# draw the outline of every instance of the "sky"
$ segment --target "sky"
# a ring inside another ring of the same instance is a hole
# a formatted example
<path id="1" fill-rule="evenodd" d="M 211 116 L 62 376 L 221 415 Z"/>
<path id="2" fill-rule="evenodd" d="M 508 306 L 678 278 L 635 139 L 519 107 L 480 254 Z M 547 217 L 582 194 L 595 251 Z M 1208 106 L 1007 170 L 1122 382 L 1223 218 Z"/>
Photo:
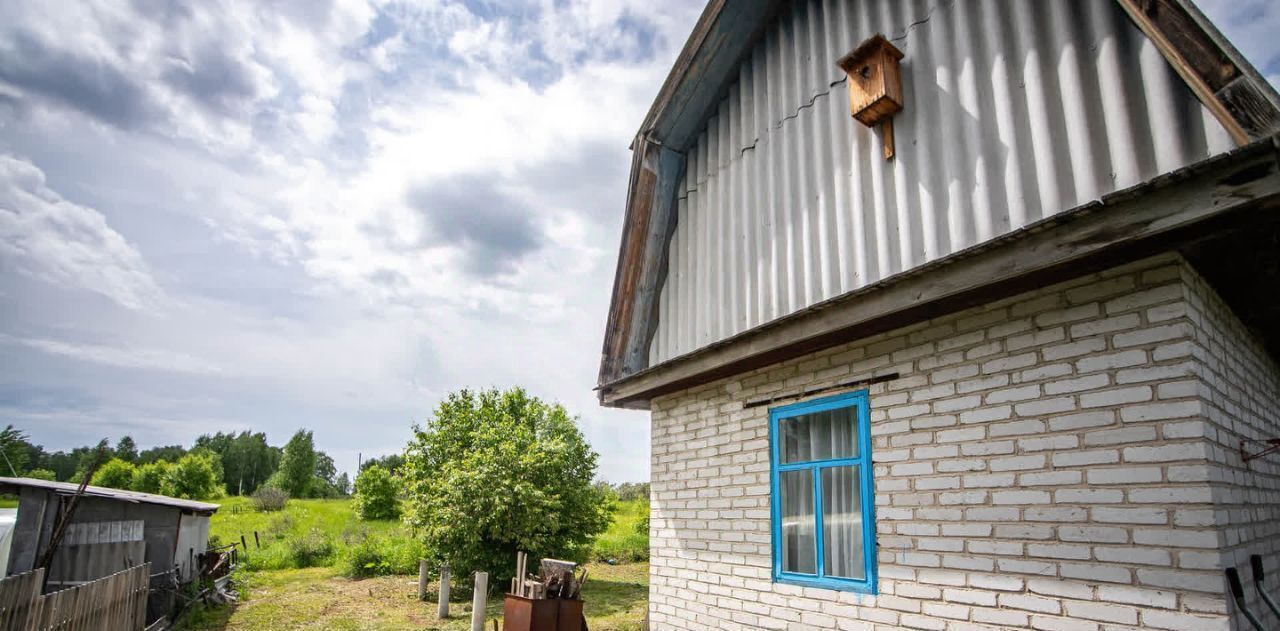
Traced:
<path id="1" fill-rule="evenodd" d="M 305 426 L 343 470 L 354 471 L 357 458 L 398 452 L 443 396 L 460 388 L 521 386 L 578 414 L 584 434 L 600 455 L 600 476 L 614 482 L 648 479 L 648 415 L 598 407 L 594 388 L 620 233 L 630 159 L 628 145 L 702 8 L 691 0 L 474 0 L 462 2 L 377 0 L 48 2 L 0 0 L 0 424 L 12 423 L 52 451 L 132 434 L 139 445 L 190 444 L 201 432 L 261 430 L 277 445 Z M 1200 5 L 1274 85 L 1280 81 L 1280 3 L 1263 0 L 1212 0 Z"/>

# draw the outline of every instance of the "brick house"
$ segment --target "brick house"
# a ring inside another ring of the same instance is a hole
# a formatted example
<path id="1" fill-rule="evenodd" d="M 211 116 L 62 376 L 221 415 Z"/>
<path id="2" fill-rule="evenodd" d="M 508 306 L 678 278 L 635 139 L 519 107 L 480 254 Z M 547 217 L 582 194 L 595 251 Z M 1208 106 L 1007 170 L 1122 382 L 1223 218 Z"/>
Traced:
<path id="1" fill-rule="evenodd" d="M 712 2 L 705 10 L 637 135 L 622 240 L 598 384 L 603 405 L 650 410 L 652 427 L 651 624 L 655 629 L 1251 629 L 1228 589 L 1224 569 L 1242 568 L 1245 608 L 1269 628 L 1280 628 L 1250 579 L 1249 555 L 1259 554 L 1272 577 L 1280 575 L 1280 456 L 1255 457 L 1280 435 L 1280 164 L 1280 97 L 1187 0 L 914 2 L 887 0 L 799 0 L 788 2 Z M 892 99 L 891 116 L 866 123 L 866 95 L 880 89 Z"/>

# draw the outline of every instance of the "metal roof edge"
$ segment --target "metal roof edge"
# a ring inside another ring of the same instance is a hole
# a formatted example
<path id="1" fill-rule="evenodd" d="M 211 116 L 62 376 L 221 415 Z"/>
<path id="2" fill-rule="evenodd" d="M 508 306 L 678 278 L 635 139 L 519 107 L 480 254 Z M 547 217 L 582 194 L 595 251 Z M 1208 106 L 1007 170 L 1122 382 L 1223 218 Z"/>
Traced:
<path id="1" fill-rule="evenodd" d="M 86 485 L 84 493 L 88 496 L 117 500 L 135 503 L 144 503 L 162 505 L 188 510 L 213 513 L 219 509 L 221 505 L 154 494 Z M 0 488 L 37 488 L 51 491 L 63 495 L 75 495 L 79 489 L 78 484 L 17 477 L 0 477 Z"/>

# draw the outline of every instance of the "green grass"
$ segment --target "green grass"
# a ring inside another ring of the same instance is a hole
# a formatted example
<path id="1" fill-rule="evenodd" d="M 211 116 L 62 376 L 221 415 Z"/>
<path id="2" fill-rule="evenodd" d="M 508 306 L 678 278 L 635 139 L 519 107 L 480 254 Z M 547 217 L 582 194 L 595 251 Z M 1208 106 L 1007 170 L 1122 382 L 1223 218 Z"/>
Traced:
<path id="1" fill-rule="evenodd" d="M 249 630 L 298 630 L 405 631 L 423 629 L 438 631 L 462 631 L 470 629 L 470 602 L 454 602 L 450 608 L 451 618 L 441 621 L 436 616 L 434 585 L 426 603 L 416 599 L 416 577 L 388 576 L 353 581 L 340 576 L 333 567 L 253 572 L 248 578 L 243 601 L 233 606 L 202 610 L 184 622 L 182 629 L 208 631 Z M 648 564 L 639 563 L 616 566 L 596 564 L 588 566 L 590 576 L 582 595 L 589 627 L 593 631 L 640 631 L 647 606 Z M 486 608 L 486 629 L 492 628 L 492 619 L 501 620 L 502 598 L 493 597 Z"/>
<path id="2" fill-rule="evenodd" d="M 649 538 L 647 528 L 642 525 L 649 514 L 649 502 L 640 500 L 619 503 L 613 521 L 608 530 L 597 538 L 592 555 L 594 561 L 607 561 L 612 560 L 623 563 L 649 560 Z"/>
<path id="3" fill-rule="evenodd" d="M 284 510 L 275 512 L 256 512 L 249 498 L 233 497 L 221 501 L 221 508 L 211 520 L 211 537 L 222 544 L 241 541 L 242 535 L 248 547 L 243 563 L 250 569 L 296 569 L 304 567 L 332 565 L 338 561 L 342 551 L 367 539 L 413 543 L 412 539 L 399 521 L 360 521 L 354 515 L 348 499 L 290 500 Z M 416 559 L 417 551 L 405 551 Z"/>
<path id="4" fill-rule="evenodd" d="M 211 520 L 211 535 L 222 543 L 239 542 L 242 534 L 250 547 L 244 561 L 248 569 L 237 580 L 243 600 L 235 605 L 197 610 L 187 616 L 180 628 L 213 631 L 251 629 L 285 630 L 320 629 L 386 631 L 421 629 L 455 631 L 470 629 L 470 602 L 453 603 L 451 620 L 437 620 L 433 589 L 426 604 L 416 599 L 416 560 L 422 555 L 419 542 L 397 521 L 363 522 L 355 518 L 349 500 L 290 500 L 283 512 L 257 513 L 248 498 L 232 497 L 219 502 L 222 507 Z M 590 578 L 582 593 L 590 628 L 594 631 L 639 631 L 648 604 L 648 564 L 625 561 L 648 558 L 648 533 L 635 530 L 648 513 L 647 502 L 621 502 L 609 530 L 598 538 L 593 556 L 602 560 L 613 559 L 623 564 L 590 563 Z M 353 563 L 362 565 L 371 547 L 377 563 L 386 565 L 365 573 L 381 575 L 357 580 L 345 577 Z M 487 607 L 486 618 L 501 618 L 502 599 L 495 596 Z M 330 547 L 324 555 L 306 558 L 326 541 Z M 253 535 L 256 530 L 263 547 L 256 548 Z"/>

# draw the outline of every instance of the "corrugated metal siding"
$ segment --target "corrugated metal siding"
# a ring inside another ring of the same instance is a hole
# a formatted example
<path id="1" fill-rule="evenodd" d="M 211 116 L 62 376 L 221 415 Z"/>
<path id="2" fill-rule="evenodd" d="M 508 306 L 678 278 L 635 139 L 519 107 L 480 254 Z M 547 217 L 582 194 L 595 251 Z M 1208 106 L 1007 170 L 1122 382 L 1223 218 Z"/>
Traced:
<path id="1" fill-rule="evenodd" d="M 96 580 L 145 561 L 144 521 L 139 520 L 70 523 L 50 567 L 49 582 L 64 585 Z"/>
<path id="2" fill-rule="evenodd" d="M 650 351 L 651 366 L 813 304 L 882 279 L 1230 148 L 1231 140 L 1113 0 L 1058 2 L 983 0 L 964 2 L 810 0 L 793 4 L 758 44 L 689 155 L 656 330 Z M 895 118 L 897 158 L 884 161 L 879 135 L 850 118 L 844 75 L 833 61 L 875 32 L 886 33 L 906 55 L 903 64 L 905 110 Z"/>
<path id="3" fill-rule="evenodd" d="M 193 580 L 197 577 L 198 563 L 198 557 L 206 552 L 210 526 L 210 517 L 203 515 L 192 515 L 182 514 L 180 520 L 177 539 L 175 545 L 175 554 L 174 563 L 178 566 L 179 580 L 184 582 Z"/>

